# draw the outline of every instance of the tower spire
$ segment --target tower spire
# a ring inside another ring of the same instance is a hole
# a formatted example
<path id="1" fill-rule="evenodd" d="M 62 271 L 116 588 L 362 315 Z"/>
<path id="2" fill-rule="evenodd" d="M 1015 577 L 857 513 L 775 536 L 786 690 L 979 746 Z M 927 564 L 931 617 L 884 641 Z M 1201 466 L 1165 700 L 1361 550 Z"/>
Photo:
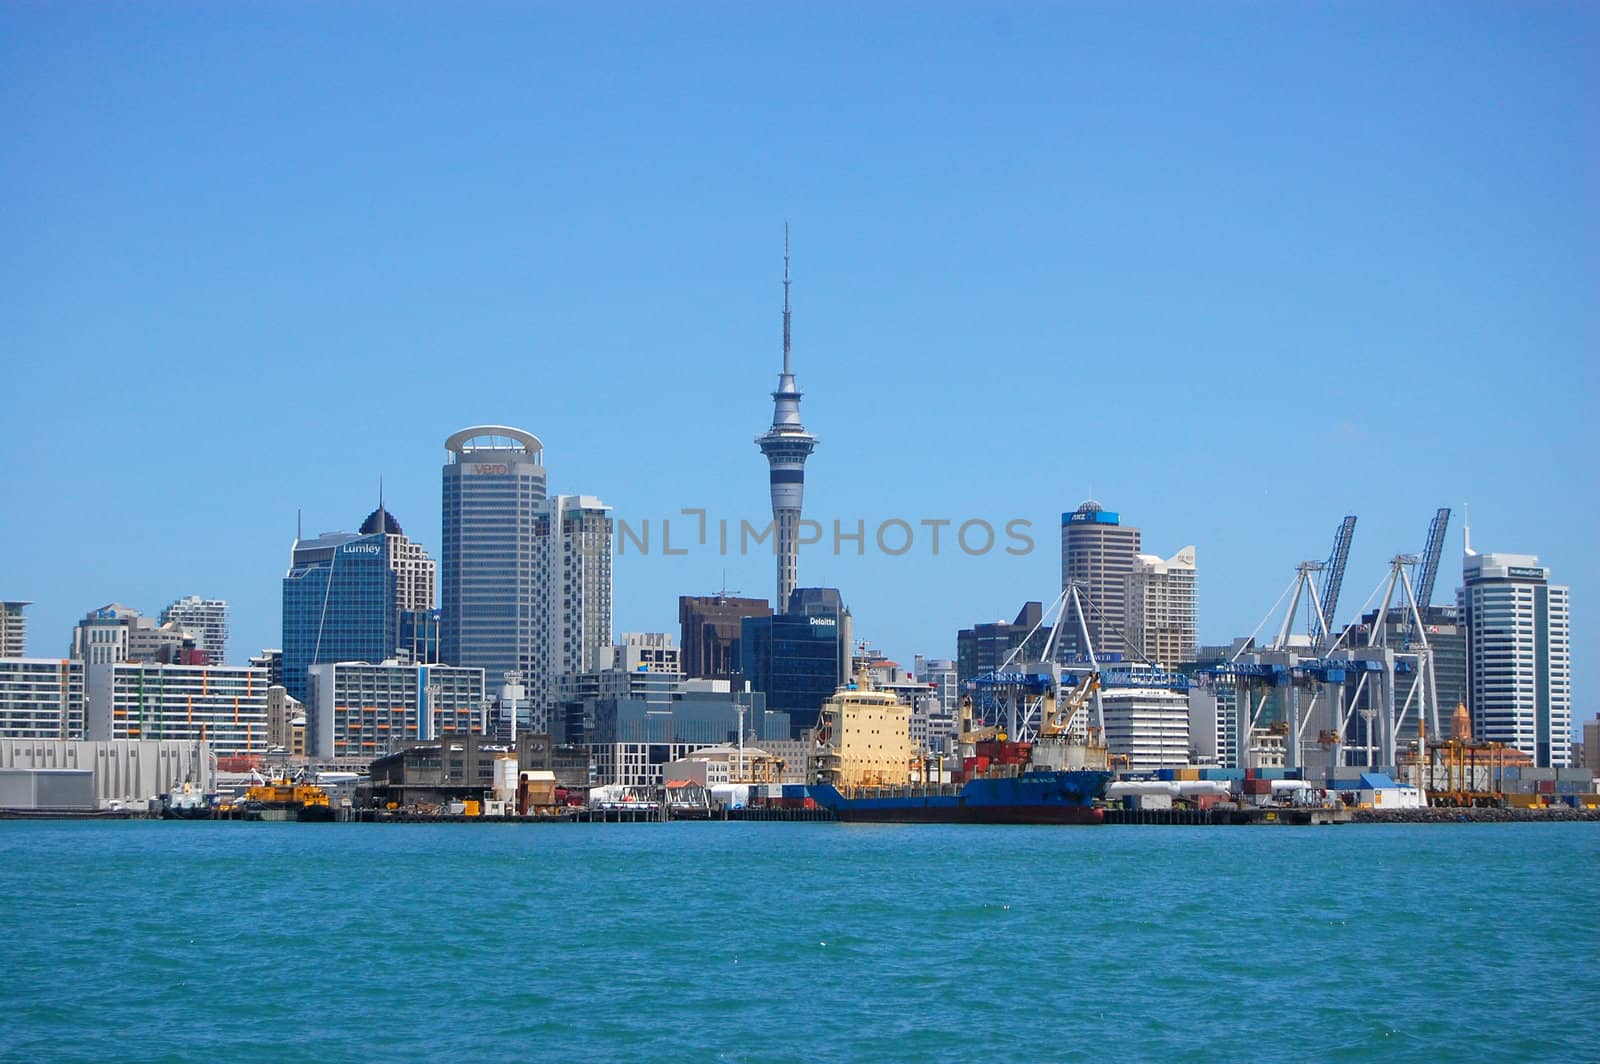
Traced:
<path id="1" fill-rule="evenodd" d="M 783 374 L 791 374 L 791 337 L 790 276 L 790 241 L 789 224 L 786 219 L 785 224 L 784 266 L 783 351 Z"/>
<path id="2" fill-rule="evenodd" d="M 798 581 L 798 531 L 803 499 L 804 464 L 818 441 L 803 427 L 798 408 L 802 395 L 792 373 L 790 278 L 790 240 L 789 225 L 786 219 L 784 243 L 783 365 L 776 390 L 771 393 L 774 405 L 772 427 L 755 441 L 769 462 L 769 486 L 776 529 L 775 544 L 778 574 L 776 611 L 783 612 Z"/>

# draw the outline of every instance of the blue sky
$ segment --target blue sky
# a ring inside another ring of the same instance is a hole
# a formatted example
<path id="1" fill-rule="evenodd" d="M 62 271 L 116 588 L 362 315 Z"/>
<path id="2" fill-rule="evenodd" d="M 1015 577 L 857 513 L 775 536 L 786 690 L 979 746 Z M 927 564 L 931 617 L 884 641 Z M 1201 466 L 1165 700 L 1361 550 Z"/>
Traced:
<path id="1" fill-rule="evenodd" d="M 599 494 L 633 524 L 702 506 L 714 517 L 766 519 L 765 464 L 751 441 L 767 424 L 779 358 L 782 224 L 794 225 L 795 354 L 806 424 L 823 440 L 808 467 L 807 512 L 822 521 L 1031 520 L 1032 553 L 864 555 L 806 552 L 801 582 L 843 587 L 861 634 L 897 657 L 953 653 L 956 628 L 1004 616 L 1059 587 L 1058 515 L 1092 494 L 1142 528 L 1148 551 L 1199 548 L 1203 640 L 1252 630 L 1303 559 L 1324 557 L 1341 514 L 1361 515 L 1341 613 L 1352 614 L 1398 551 L 1419 551 L 1434 508 L 1469 503 L 1478 548 L 1538 553 L 1574 594 L 1575 717 L 1596 712 L 1596 473 L 1600 10 L 1581 4 L 1182 5 L 470 5 L 7 5 L 0 13 L 0 344 L 6 385 L 0 597 L 32 599 L 30 650 L 61 653 L 75 616 L 113 599 L 151 611 L 188 592 L 231 600 L 235 657 L 279 642 L 279 592 L 299 509 L 309 532 L 353 527 L 374 505 L 379 475 L 404 527 L 437 554 L 443 438 L 470 423 L 514 423 L 543 437 L 553 490 Z M 770 596 L 772 559 L 694 551 L 617 559 L 618 630 L 676 630 L 676 595 L 728 587 Z M 1457 522 L 1435 601 L 1448 601 L 1460 576 Z"/>

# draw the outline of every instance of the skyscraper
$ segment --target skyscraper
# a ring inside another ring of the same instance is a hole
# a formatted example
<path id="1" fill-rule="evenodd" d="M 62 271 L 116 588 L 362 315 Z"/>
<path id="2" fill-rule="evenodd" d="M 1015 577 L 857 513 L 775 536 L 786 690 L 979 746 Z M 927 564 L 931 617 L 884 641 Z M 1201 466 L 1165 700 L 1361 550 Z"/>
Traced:
<path id="1" fill-rule="evenodd" d="M 308 698 L 307 671 L 310 665 L 339 662 L 381 663 L 403 650 L 425 661 L 434 657 L 430 641 L 415 634 L 429 626 L 434 563 L 420 546 L 410 541 L 393 515 L 381 506 L 365 519 L 359 533 L 329 532 L 309 540 L 297 539 L 291 551 L 291 566 L 283 581 L 283 685 L 291 696 L 303 702 Z"/>
<path id="2" fill-rule="evenodd" d="M 1474 735 L 1480 740 L 1504 742 L 1533 757 L 1538 767 L 1564 767 L 1570 763 L 1571 692 L 1569 588 L 1549 584 L 1549 572 L 1534 555 L 1475 553 L 1468 548 L 1463 562 L 1464 585 L 1458 594 L 1458 617 L 1466 628 L 1469 705 Z"/>
<path id="3" fill-rule="evenodd" d="M 740 638 L 742 618 L 749 616 L 770 616 L 772 611 L 766 600 L 735 597 L 720 593 L 712 596 L 679 596 L 683 671 L 687 676 L 699 678 L 729 678 L 741 670 Z"/>
<path id="4" fill-rule="evenodd" d="M 204 652 L 207 664 L 224 665 L 227 636 L 227 601 L 218 599 L 205 599 L 192 595 L 174 601 L 161 611 L 160 620 L 163 625 L 175 623 L 186 629 L 195 637 L 198 649 Z"/>
<path id="5" fill-rule="evenodd" d="M 1096 656 L 1128 654 L 1128 583 L 1140 545 L 1140 529 L 1120 525 L 1118 513 L 1106 511 L 1099 503 L 1091 500 L 1080 505 L 1074 512 L 1062 514 L 1062 588 L 1073 582 L 1081 583 L 1088 607 L 1084 620 Z M 1064 629 L 1059 642 L 1064 654 L 1083 657 L 1089 649 L 1081 646 L 1076 616 L 1061 619 Z"/>
<path id="6" fill-rule="evenodd" d="M 556 677 L 568 673 L 588 672 L 596 669 L 601 652 L 612 645 L 612 586 L 613 522 L 610 508 L 594 496 L 558 495 L 545 500 L 545 519 L 538 528 L 545 566 L 544 591 L 548 655 L 542 670 L 543 687 L 525 677 L 525 684 L 548 705 Z"/>
<path id="7" fill-rule="evenodd" d="M 786 226 L 783 325 L 783 367 L 777 390 L 773 392 L 774 418 L 770 429 L 755 441 L 769 462 L 769 480 L 771 504 L 774 520 L 777 557 L 777 605 L 784 609 L 798 583 L 798 527 L 802 510 L 805 462 L 818 442 L 802 425 L 798 408 L 802 396 L 792 372 L 791 353 L 791 324 L 788 234 Z"/>
<path id="8" fill-rule="evenodd" d="M 1196 548 L 1188 545 L 1170 558 L 1141 554 L 1136 555 L 1133 570 L 1129 577 L 1127 599 L 1127 630 L 1130 644 L 1150 662 L 1171 671 L 1194 660 L 1197 644 Z"/>
<path id="9" fill-rule="evenodd" d="M 446 439 L 447 458 L 443 470 L 443 485 L 440 656 L 447 664 L 484 669 L 487 692 L 498 693 L 507 672 L 521 672 L 525 679 L 542 674 L 547 620 L 544 594 L 544 568 L 537 531 L 549 519 L 544 509 L 547 485 L 540 440 L 530 432 L 511 427 L 488 425 L 465 428 Z"/>
<path id="10" fill-rule="evenodd" d="M 766 710 L 789 714 L 793 738 L 801 738 L 806 729 L 814 727 L 823 704 L 850 675 L 853 645 L 852 617 L 837 588 L 800 588 L 791 596 L 786 613 L 746 617 L 741 621 L 741 669 L 753 690 L 766 695 Z"/>
<path id="11" fill-rule="evenodd" d="M 291 564 L 282 584 L 283 685 L 291 696 L 304 703 L 308 696 L 307 670 L 315 663 L 352 661 L 379 662 L 392 655 L 398 638 L 398 612 L 393 574 L 389 566 L 385 538 L 381 535 L 362 536 L 347 532 L 328 532 L 308 540 L 297 538 L 291 550 Z"/>

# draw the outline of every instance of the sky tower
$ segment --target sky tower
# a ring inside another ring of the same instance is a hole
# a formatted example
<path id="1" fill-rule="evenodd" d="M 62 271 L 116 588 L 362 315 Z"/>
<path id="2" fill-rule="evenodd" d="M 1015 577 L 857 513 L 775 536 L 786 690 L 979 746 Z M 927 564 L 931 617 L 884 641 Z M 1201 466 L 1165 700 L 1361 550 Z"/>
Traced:
<path id="1" fill-rule="evenodd" d="M 788 225 L 785 229 L 783 333 L 783 365 L 777 388 L 773 393 L 774 413 L 771 428 L 755 441 L 769 462 L 771 503 L 776 529 L 777 575 L 777 600 L 774 604 L 774 613 L 786 612 L 789 598 L 798 583 L 798 528 L 803 502 L 804 464 L 818 442 L 802 425 L 798 409 L 801 396 L 792 371 L 791 356 L 791 327 Z"/>

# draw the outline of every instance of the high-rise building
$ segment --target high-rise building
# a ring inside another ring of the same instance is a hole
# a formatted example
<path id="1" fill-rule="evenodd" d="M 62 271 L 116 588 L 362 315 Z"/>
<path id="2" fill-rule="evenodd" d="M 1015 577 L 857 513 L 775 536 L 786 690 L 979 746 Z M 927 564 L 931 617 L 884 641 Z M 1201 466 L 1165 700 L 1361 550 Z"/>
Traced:
<path id="1" fill-rule="evenodd" d="M 1118 687 L 1106 690 L 1101 695 L 1105 726 L 1105 740 L 1110 754 L 1128 758 L 1128 767 L 1137 770 L 1188 765 L 1190 757 L 1190 700 L 1187 693 L 1159 687 Z"/>
<path id="2" fill-rule="evenodd" d="M 224 665 L 228 630 L 227 623 L 228 602 L 220 599 L 205 599 L 192 595 L 174 601 L 161 611 L 160 620 L 163 625 L 176 624 L 186 629 L 194 636 L 198 649 L 205 654 L 207 664 Z"/>
<path id="3" fill-rule="evenodd" d="M 26 653 L 26 624 L 23 609 L 32 603 L 24 601 L 0 601 L 0 658 L 24 658 Z"/>
<path id="4" fill-rule="evenodd" d="M 291 696 L 305 703 L 308 697 L 307 670 L 311 665 L 334 662 L 380 662 L 402 655 L 417 663 L 436 661 L 437 640 L 433 633 L 433 560 L 404 534 L 397 520 L 382 505 L 365 519 L 358 533 L 330 532 L 309 540 L 297 539 L 292 547 L 291 566 L 283 582 L 283 641 L 281 682 Z"/>
<path id="5" fill-rule="evenodd" d="M 788 611 L 779 615 L 746 617 L 741 623 L 741 670 L 754 691 L 766 695 L 766 710 L 789 714 L 793 738 L 798 738 L 816 724 L 822 705 L 850 675 L 853 645 L 852 618 L 836 588 L 798 588 L 790 597 Z"/>
<path id="6" fill-rule="evenodd" d="M 997 621 L 980 623 L 958 632 L 956 664 L 959 684 L 998 669 L 1021 646 L 1013 663 L 1020 664 L 1040 661 L 1051 635 L 1051 627 L 1042 624 L 1043 606 L 1038 600 L 1025 603 L 1012 622 Z"/>
<path id="7" fill-rule="evenodd" d="M 489 693 L 497 692 L 509 673 L 519 673 L 530 690 L 541 690 L 528 680 L 542 681 L 547 648 L 546 568 L 540 530 L 549 528 L 546 507 L 547 483 L 540 440 L 533 434 L 517 428 L 487 425 L 466 428 L 447 438 L 443 482 L 440 659 L 452 665 L 483 669 Z"/>
<path id="8" fill-rule="evenodd" d="M 393 656 L 398 640 L 399 613 L 394 575 L 388 561 L 386 537 L 380 534 L 363 536 L 346 532 L 328 532 L 309 540 L 297 539 L 292 548 L 291 565 L 283 581 L 282 616 L 283 656 L 283 685 L 291 696 L 305 703 L 308 696 L 307 669 L 314 664 L 345 661 L 381 661 Z"/>
<path id="9" fill-rule="evenodd" d="M 1112 659 L 1128 653 L 1128 584 L 1140 547 L 1140 529 L 1119 524 L 1119 515 L 1090 500 L 1080 505 L 1075 511 L 1062 514 L 1061 549 L 1063 590 L 1071 583 L 1078 583 L 1087 601 L 1084 620 L 1095 655 Z M 1089 648 L 1081 646 L 1076 616 L 1062 620 L 1064 629 L 1059 642 L 1064 655 L 1082 659 Z"/>
<path id="10" fill-rule="evenodd" d="M 376 758 L 399 749 L 405 741 L 435 739 L 441 734 L 481 730 L 484 702 L 484 677 L 481 670 L 440 665 L 401 663 L 393 660 L 379 663 L 345 662 L 312 665 L 309 672 L 309 696 L 306 707 L 309 754 L 324 757 Z"/>
<path id="11" fill-rule="evenodd" d="M 64 740 L 84 738 L 84 666 L 81 661 L 32 659 L 0 657 L 0 738 Z"/>
<path id="12" fill-rule="evenodd" d="M 766 617 L 771 615 L 771 605 L 764 599 L 731 597 L 721 593 L 711 596 L 680 596 L 679 603 L 683 670 L 687 676 L 701 678 L 728 678 L 738 673 L 741 667 L 740 638 L 742 620 L 746 617 Z"/>
<path id="13" fill-rule="evenodd" d="M 777 603 L 785 605 L 798 585 L 798 530 L 802 510 L 805 462 L 819 441 L 802 426 L 798 406 L 802 397 L 792 371 L 791 352 L 791 323 L 788 236 L 786 226 L 783 325 L 783 366 L 777 389 L 773 394 L 774 414 L 772 426 L 755 441 L 769 462 L 769 481 L 771 505 L 774 519 L 777 560 Z"/>
<path id="14" fill-rule="evenodd" d="M 175 621 L 160 624 L 131 607 L 114 603 L 89 612 L 74 628 L 70 657 L 92 665 L 127 661 L 194 665 L 206 663 L 196 635 L 188 628 Z"/>
<path id="15" fill-rule="evenodd" d="M 1127 630 L 1132 646 L 1148 661 L 1171 671 L 1194 660 L 1197 644 L 1196 548 L 1188 545 L 1170 558 L 1137 554 L 1127 584 Z"/>
<path id="16" fill-rule="evenodd" d="M 267 688 L 265 670 L 242 666 L 206 666 L 130 661 L 89 663 L 85 669 L 85 735 L 89 740 L 128 739 L 163 739 L 207 742 L 216 753 L 223 756 L 266 752 L 268 741 Z"/>
<path id="17" fill-rule="evenodd" d="M 1549 570 L 1533 555 L 1472 552 L 1469 547 L 1464 559 L 1463 586 L 1458 593 L 1458 617 L 1466 628 L 1469 704 L 1474 735 L 1480 740 L 1504 742 L 1533 757 L 1538 767 L 1565 767 L 1570 763 L 1571 692 L 1569 588 L 1549 583 Z"/>
<path id="18" fill-rule="evenodd" d="M 555 678 L 566 673 L 593 671 L 603 650 L 612 645 L 612 586 L 613 522 L 609 507 L 594 496 L 558 495 L 545 500 L 545 519 L 538 528 L 545 564 L 543 600 L 545 609 L 548 657 L 542 664 L 543 687 L 536 683 L 528 685 L 548 702 Z"/>

